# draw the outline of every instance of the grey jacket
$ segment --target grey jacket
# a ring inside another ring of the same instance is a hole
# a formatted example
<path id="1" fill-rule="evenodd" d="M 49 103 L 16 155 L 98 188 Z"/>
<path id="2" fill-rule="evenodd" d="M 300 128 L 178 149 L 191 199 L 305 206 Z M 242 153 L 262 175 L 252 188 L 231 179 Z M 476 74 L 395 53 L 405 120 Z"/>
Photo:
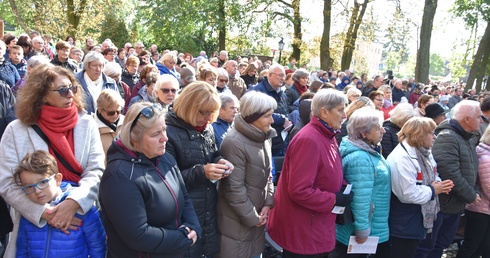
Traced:
<path id="1" fill-rule="evenodd" d="M 467 132 L 463 130 L 456 120 L 452 119 L 442 122 L 436 129 L 437 138 L 434 143 L 432 151 L 435 160 L 437 164 L 437 169 L 442 180 L 451 179 L 455 185 L 449 194 L 439 194 L 440 208 L 440 212 L 447 214 L 456 214 L 462 212 L 466 204 L 473 202 L 476 198 L 477 191 L 474 189 L 477 176 L 478 166 L 478 162 L 475 147 L 475 135 Z"/>

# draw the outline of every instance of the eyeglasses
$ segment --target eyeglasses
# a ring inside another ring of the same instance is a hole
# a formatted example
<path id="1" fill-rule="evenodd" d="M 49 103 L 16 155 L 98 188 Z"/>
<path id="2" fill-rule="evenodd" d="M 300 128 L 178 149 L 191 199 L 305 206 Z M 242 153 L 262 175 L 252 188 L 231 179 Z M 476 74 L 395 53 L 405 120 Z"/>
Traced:
<path id="1" fill-rule="evenodd" d="M 105 109 L 101 109 L 109 116 L 112 116 L 116 114 L 119 115 L 121 114 L 122 110 L 122 109 L 114 111 L 106 111 Z"/>
<path id="2" fill-rule="evenodd" d="M 59 94 L 63 97 L 67 97 L 70 91 L 74 94 L 76 94 L 78 90 L 78 86 L 74 86 L 70 84 L 68 87 L 63 87 L 59 89 L 55 90 L 49 90 L 51 91 L 55 91 L 59 92 Z"/>
<path id="3" fill-rule="evenodd" d="M 210 116 L 214 114 L 214 111 L 203 111 L 199 110 L 199 113 L 204 117 Z"/>
<path id="4" fill-rule="evenodd" d="M 167 93 L 172 92 L 174 95 L 177 91 L 177 89 L 173 89 L 164 88 L 160 89 L 164 94 L 169 94 Z"/>
<path id="5" fill-rule="evenodd" d="M 230 81 L 227 79 L 220 79 L 218 80 L 222 83 L 227 83 Z"/>
<path id="6" fill-rule="evenodd" d="M 284 74 L 270 73 L 273 74 L 279 77 L 279 78 L 283 78 L 286 76 Z"/>
<path id="7" fill-rule="evenodd" d="M 22 187 L 22 191 L 26 194 L 31 194 L 35 192 L 35 188 L 37 187 L 38 189 L 42 190 L 48 187 L 49 185 L 50 180 L 56 175 L 54 174 L 48 178 L 41 180 L 34 184 L 28 185 Z"/>
<path id="8" fill-rule="evenodd" d="M 153 104 L 152 106 L 149 106 L 142 109 L 136 117 L 131 124 L 129 133 L 130 131 L 130 134 L 132 130 L 135 126 L 140 116 L 142 115 L 149 119 L 153 117 L 155 113 L 154 109 L 160 110 L 161 112 L 162 108 L 161 105 L 157 104 Z"/>

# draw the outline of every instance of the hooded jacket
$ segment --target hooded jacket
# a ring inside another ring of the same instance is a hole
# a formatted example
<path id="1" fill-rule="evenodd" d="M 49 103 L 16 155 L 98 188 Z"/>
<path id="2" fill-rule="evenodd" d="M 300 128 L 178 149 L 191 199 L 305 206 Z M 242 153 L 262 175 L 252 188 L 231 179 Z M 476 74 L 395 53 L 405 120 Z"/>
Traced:
<path id="1" fill-rule="evenodd" d="M 336 88 L 339 90 L 344 90 L 345 87 L 351 83 L 351 81 L 350 77 L 346 76 L 345 75 L 342 79 L 342 81 L 338 84 Z M 346 82 L 347 81 L 349 82 Z"/>
<path id="2" fill-rule="evenodd" d="M 118 141 L 114 141 L 108 151 L 107 157 L 108 165 L 101 180 L 99 197 L 103 215 L 103 221 L 107 234 L 108 258 L 115 257 L 119 258 L 130 257 L 148 257 L 169 258 L 182 257 L 182 253 L 192 245 L 192 240 L 187 238 L 187 231 L 181 227 L 184 225 L 196 231 L 199 240 L 201 235 L 201 229 L 188 194 L 176 163 L 172 156 L 166 153 L 152 160 L 148 159 L 145 155 L 129 151 Z"/>

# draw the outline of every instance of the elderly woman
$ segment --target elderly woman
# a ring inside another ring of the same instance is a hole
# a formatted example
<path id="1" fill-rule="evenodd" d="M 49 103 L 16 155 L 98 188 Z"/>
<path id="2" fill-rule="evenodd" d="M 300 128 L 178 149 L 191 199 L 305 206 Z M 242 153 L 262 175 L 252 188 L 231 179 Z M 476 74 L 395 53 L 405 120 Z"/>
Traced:
<path id="1" fill-rule="evenodd" d="M 77 65 L 77 70 L 83 70 L 83 62 L 84 52 L 80 49 L 76 47 L 71 47 L 69 56 L 72 61 Z"/>
<path id="2" fill-rule="evenodd" d="M 0 194 L 13 209 L 14 230 L 11 235 L 6 257 L 15 257 L 15 249 L 19 219 L 21 215 L 35 225 L 42 228 L 46 223 L 68 234 L 70 230 L 75 230 L 83 225 L 81 221 L 74 216 L 76 212 L 84 214 L 91 209 L 97 197 L 100 178 L 104 169 L 104 156 L 99 134 L 95 121 L 83 110 L 82 91 L 72 72 L 64 68 L 47 64 L 42 64 L 32 70 L 24 87 L 19 90 L 16 112 L 17 120 L 10 123 L 6 129 L 0 145 Z M 56 157 L 58 168 L 64 179 L 73 182 L 80 186 L 74 188 L 65 200 L 56 206 L 42 205 L 29 202 L 27 197 L 12 179 L 14 169 L 27 153 L 32 153 L 37 150 L 44 150 Z"/>
<path id="3" fill-rule="evenodd" d="M 350 206 L 354 218 L 354 222 L 342 225 L 337 225 L 336 236 L 337 240 L 333 257 L 365 257 L 365 255 L 347 255 L 347 247 L 351 236 L 355 236 L 355 241 L 360 244 L 364 243 L 370 235 L 379 237 L 378 246 L 376 252 L 376 258 L 383 257 L 389 258 L 389 237 L 388 220 L 391 188 L 389 167 L 384 158 L 379 152 L 380 148 L 379 144 L 385 131 L 381 125 L 382 121 L 382 115 L 368 107 L 364 107 L 355 111 L 350 118 L 347 126 L 348 136 L 344 138 L 340 146 L 340 150 L 345 181 L 352 186 L 354 196 Z"/>
<path id="4" fill-rule="evenodd" d="M 341 160 L 337 144 L 333 138 L 340 128 L 345 115 L 344 111 L 346 100 L 344 93 L 331 89 L 318 91 L 313 98 L 311 106 L 313 116 L 310 122 L 298 132 L 291 142 L 288 148 L 274 198 L 274 207 L 270 213 L 267 229 L 272 239 L 284 249 L 282 257 L 329 257 L 330 252 L 334 249 L 335 241 L 335 223 L 336 215 L 332 213 L 332 209 L 335 205 L 346 206 L 352 197 L 351 195 L 345 195 L 340 191 L 343 179 Z"/>
<path id="5" fill-rule="evenodd" d="M 223 68 L 218 68 L 217 71 L 217 81 L 216 88 L 219 94 L 220 93 L 232 93 L 228 86 L 229 79 L 229 75 L 227 71 Z"/>
<path id="6" fill-rule="evenodd" d="M 207 64 L 202 64 L 202 65 L 198 67 L 198 78 L 200 81 L 204 81 L 216 88 L 217 84 L 217 78 L 218 74 L 217 73 L 217 69 Z"/>
<path id="7" fill-rule="evenodd" d="M 302 94 L 308 90 L 308 85 L 307 85 L 309 78 L 309 74 L 307 70 L 303 69 L 298 69 L 293 73 L 292 78 L 294 82 L 292 86 L 291 86 L 285 90 L 285 93 L 287 97 L 287 101 L 289 108 L 288 107 L 289 112 L 291 112 L 297 108 L 294 105 L 294 103 Z"/>
<path id="8" fill-rule="evenodd" d="M 362 96 L 358 99 L 354 101 L 348 106 L 347 107 L 345 111 L 346 115 L 346 120 L 343 122 L 339 133 L 335 135 L 338 145 L 340 145 L 343 137 L 347 136 L 347 126 L 350 116 L 357 110 L 364 107 L 369 107 L 375 110 L 375 108 L 373 102 L 368 98 L 364 96 Z"/>
<path id="9" fill-rule="evenodd" d="M 382 107 L 381 108 L 382 113 L 383 111 L 384 118 L 385 120 L 389 118 L 390 116 L 389 112 L 395 108 L 395 107 L 392 102 L 392 90 L 390 86 L 388 85 L 381 85 L 378 90 L 382 92 L 383 92 L 383 98 L 384 98 Z"/>
<path id="10" fill-rule="evenodd" d="M 177 58 L 175 54 L 169 52 L 165 54 L 164 54 L 160 60 L 160 63 L 157 63 L 156 65 L 161 74 L 169 74 L 173 76 L 179 81 L 180 77 L 179 73 L 175 70 L 175 66 L 177 62 Z"/>
<path id="11" fill-rule="evenodd" d="M 122 99 L 124 99 L 124 100 L 126 104 L 123 108 L 123 113 L 127 112 L 128 105 L 132 97 L 130 88 L 126 83 L 121 80 L 121 76 L 122 70 L 118 64 L 113 62 L 110 62 L 105 65 L 104 69 L 104 73 L 109 77 L 115 80 L 118 91 Z"/>
<path id="12" fill-rule="evenodd" d="M 124 119 L 124 115 L 122 113 L 124 106 L 124 101 L 118 93 L 112 90 L 108 90 L 106 89 L 101 92 L 97 101 L 97 108 L 96 112 L 93 116 L 98 126 L 101 139 L 104 151 L 104 154 L 106 154 L 109 147 L 112 143 L 113 140 L 119 133 L 123 124 Z"/>
<path id="13" fill-rule="evenodd" d="M 442 193 L 449 193 L 454 185 L 449 179 L 442 182 L 435 169 L 436 165 L 430 150 L 436 137 L 434 133 L 436 125 L 430 118 L 413 117 L 405 123 L 398 134 L 400 142 L 386 159 L 391 169 L 391 185 L 393 194 L 391 200 L 389 221 L 391 252 L 399 258 L 413 258 L 420 240 L 425 239 L 426 233 L 431 231 L 439 209 L 438 195 Z"/>
<path id="14" fill-rule="evenodd" d="M 231 93 L 223 93 L 219 95 L 221 100 L 221 108 L 220 106 L 218 117 L 216 121 L 212 123 L 213 128 L 216 141 L 217 148 L 219 149 L 222 142 L 229 129 L 231 128 L 239 107 L 239 102 L 235 95 Z"/>
<path id="15" fill-rule="evenodd" d="M 111 78 L 107 76 L 103 72 L 106 61 L 103 56 L 99 52 L 91 51 L 85 56 L 84 61 L 84 70 L 83 70 L 75 75 L 76 78 L 81 85 L 85 94 L 84 101 L 85 99 L 85 108 L 89 114 L 94 113 L 96 108 L 96 101 L 100 93 L 104 89 L 110 89 L 115 90 L 117 93 L 118 91 L 115 81 Z"/>
<path id="16" fill-rule="evenodd" d="M 240 77 L 244 80 L 245 84 L 248 88 L 257 84 L 258 68 L 258 67 L 257 63 L 253 62 L 249 64 L 248 65 L 243 72 Z"/>
<path id="17" fill-rule="evenodd" d="M 415 116 L 422 117 L 424 117 L 426 113 L 425 110 L 426 107 L 430 104 L 434 103 L 434 97 L 430 95 L 426 94 L 422 94 L 424 95 L 421 95 L 419 99 L 418 98 L 417 106 L 414 110 L 415 114 Z"/>
<path id="18" fill-rule="evenodd" d="M 382 150 L 382 154 L 385 159 L 399 143 L 398 133 L 405 123 L 411 118 L 415 115 L 411 104 L 405 103 L 401 103 L 396 106 L 390 113 L 390 119 L 383 121 L 383 127 L 386 131 L 383 137 L 381 142 Z"/>
<path id="19" fill-rule="evenodd" d="M 156 99 L 162 106 L 167 107 L 171 105 L 177 97 L 178 95 L 179 84 L 178 80 L 174 77 L 168 74 L 164 74 L 159 76 L 153 87 L 153 91 L 152 95 L 157 98 Z"/>
<path id="20" fill-rule="evenodd" d="M 128 111 L 118 140 L 113 142 L 107 153 L 108 166 L 103 175 L 100 186 L 100 202 L 104 216 L 103 221 L 108 238 L 108 250 L 107 257 L 182 257 L 183 252 L 195 244 L 200 237 L 201 231 L 200 225 L 176 163 L 173 157 L 166 152 L 165 146 L 168 139 L 166 133 L 165 114 L 158 104 L 142 103 L 135 103 Z"/>
<path id="21" fill-rule="evenodd" d="M 219 232 L 217 228 L 216 219 L 217 190 L 215 182 L 229 175 L 224 172 L 229 169 L 227 160 L 223 159 L 215 144 L 215 139 L 211 123 L 215 121 L 220 107 L 220 100 L 215 88 L 206 82 L 195 82 L 186 86 L 174 103 L 173 110 L 170 110 L 166 117 L 168 137 L 167 151 L 175 158 L 180 169 L 188 192 L 191 198 L 203 230 L 203 237 L 194 245 L 185 251 L 184 257 L 192 257 L 211 256 L 219 252 Z"/>
<path id="22" fill-rule="evenodd" d="M 349 102 L 349 104 L 356 100 L 360 97 L 361 97 L 362 93 L 359 89 L 355 88 L 351 88 L 347 90 L 346 95 Z"/>
<path id="23" fill-rule="evenodd" d="M 121 77 L 123 82 L 124 82 L 130 87 L 131 91 L 135 85 L 140 81 L 140 75 L 138 71 L 138 68 L 140 63 L 139 59 L 135 56 L 129 56 L 126 61 L 125 68 L 122 72 Z"/>
<path id="24" fill-rule="evenodd" d="M 374 104 L 376 110 L 381 111 L 382 111 L 383 106 L 384 102 L 384 92 L 383 92 L 379 90 L 375 90 L 370 93 L 369 93 L 368 97 Z"/>
<path id="25" fill-rule="evenodd" d="M 131 94 L 133 97 L 139 94 L 140 90 L 144 87 L 146 83 L 146 79 L 149 73 L 157 73 L 159 74 L 158 68 L 154 65 L 148 64 L 150 65 L 146 65 L 140 73 L 139 71 L 139 77 L 140 79 L 138 83 L 133 86 L 131 90 Z"/>
<path id="26" fill-rule="evenodd" d="M 234 128 L 230 130 L 223 142 L 221 148 L 224 157 L 234 164 L 234 172 L 228 177 L 221 180 L 218 195 L 218 225 L 221 235 L 221 250 L 218 257 L 226 258 L 231 257 L 240 258 L 261 257 L 264 248 L 265 240 L 264 230 L 270 209 L 273 203 L 273 185 L 271 179 L 272 162 L 271 157 L 271 139 L 277 132 L 270 126 L 273 122 L 272 114 L 277 106 L 276 101 L 271 97 L 261 92 L 251 91 L 243 96 L 240 100 L 240 104 L 243 108 L 236 118 Z"/>
<path id="27" fill-rule="evenodd" d="M 140 90 L 137 95 L 132 98 L 128 106 L 128 108 L 132 106 L 134 103 L 139 102 L 146 102 L 157 103 L 157 97 L 155 97 L 153 93 L 155 84 L 158 79 L 159 75 L 158 72 L 152 72 L 147 75 L 145 80 L 146 84 Z"/>

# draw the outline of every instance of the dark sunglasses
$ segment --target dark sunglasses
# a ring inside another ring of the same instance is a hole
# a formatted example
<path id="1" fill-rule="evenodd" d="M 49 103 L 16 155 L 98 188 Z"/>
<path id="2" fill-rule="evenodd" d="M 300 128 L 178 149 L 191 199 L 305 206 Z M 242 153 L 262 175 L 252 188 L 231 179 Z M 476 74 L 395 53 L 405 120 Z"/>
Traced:
<path id="1" fill-rule="evenodd" d="M 227 83 L 230 81 L 227 79 L 220 79 L 218 80 L 222 83 Z"/>
<path id="2" fill-rule="evenodd" d="M 105 109 L 101 109 L 109 116 L 112 116 L 116 114 L 119 115 L 121 114 L 122 110 L 110 111 L 106 111 Z"/>
<path id="3" fill-rule="evenodd" d="M 163 88 L 161 89 L 164 94 L 168 94 L 170 92 L 174 93 L 174 94 L 178 91 L 175 89 L 171 89 Z"/>
<path id="4" fill-rule="evenodd" d="M 76 94 L 78 90 L 78 86 L 75 86 L 70 84 L 69 87 L 65 87 L 55 90 L 49 90 L 51 91 L 55 91 L 59 92 L 59 94 L 63 97 L 67 97 L 70 90 L 73 94 Z"/>
<path id="5" fill-rule="evenodd" d="M 162 108 L 161 105 L 157 104 L 153 104 L 152 106 L 149 106 L 142 109 L 136 117 L 131 124 L 129 133 L 130 131 L 130 134 L 132 130 L 136 124 L 138 120 L 141 115 L 145 116 L 147 119 L 151 119 L 154 115 L 155 113 L 154 109 L 160 110 L 161 112 Z"/>

